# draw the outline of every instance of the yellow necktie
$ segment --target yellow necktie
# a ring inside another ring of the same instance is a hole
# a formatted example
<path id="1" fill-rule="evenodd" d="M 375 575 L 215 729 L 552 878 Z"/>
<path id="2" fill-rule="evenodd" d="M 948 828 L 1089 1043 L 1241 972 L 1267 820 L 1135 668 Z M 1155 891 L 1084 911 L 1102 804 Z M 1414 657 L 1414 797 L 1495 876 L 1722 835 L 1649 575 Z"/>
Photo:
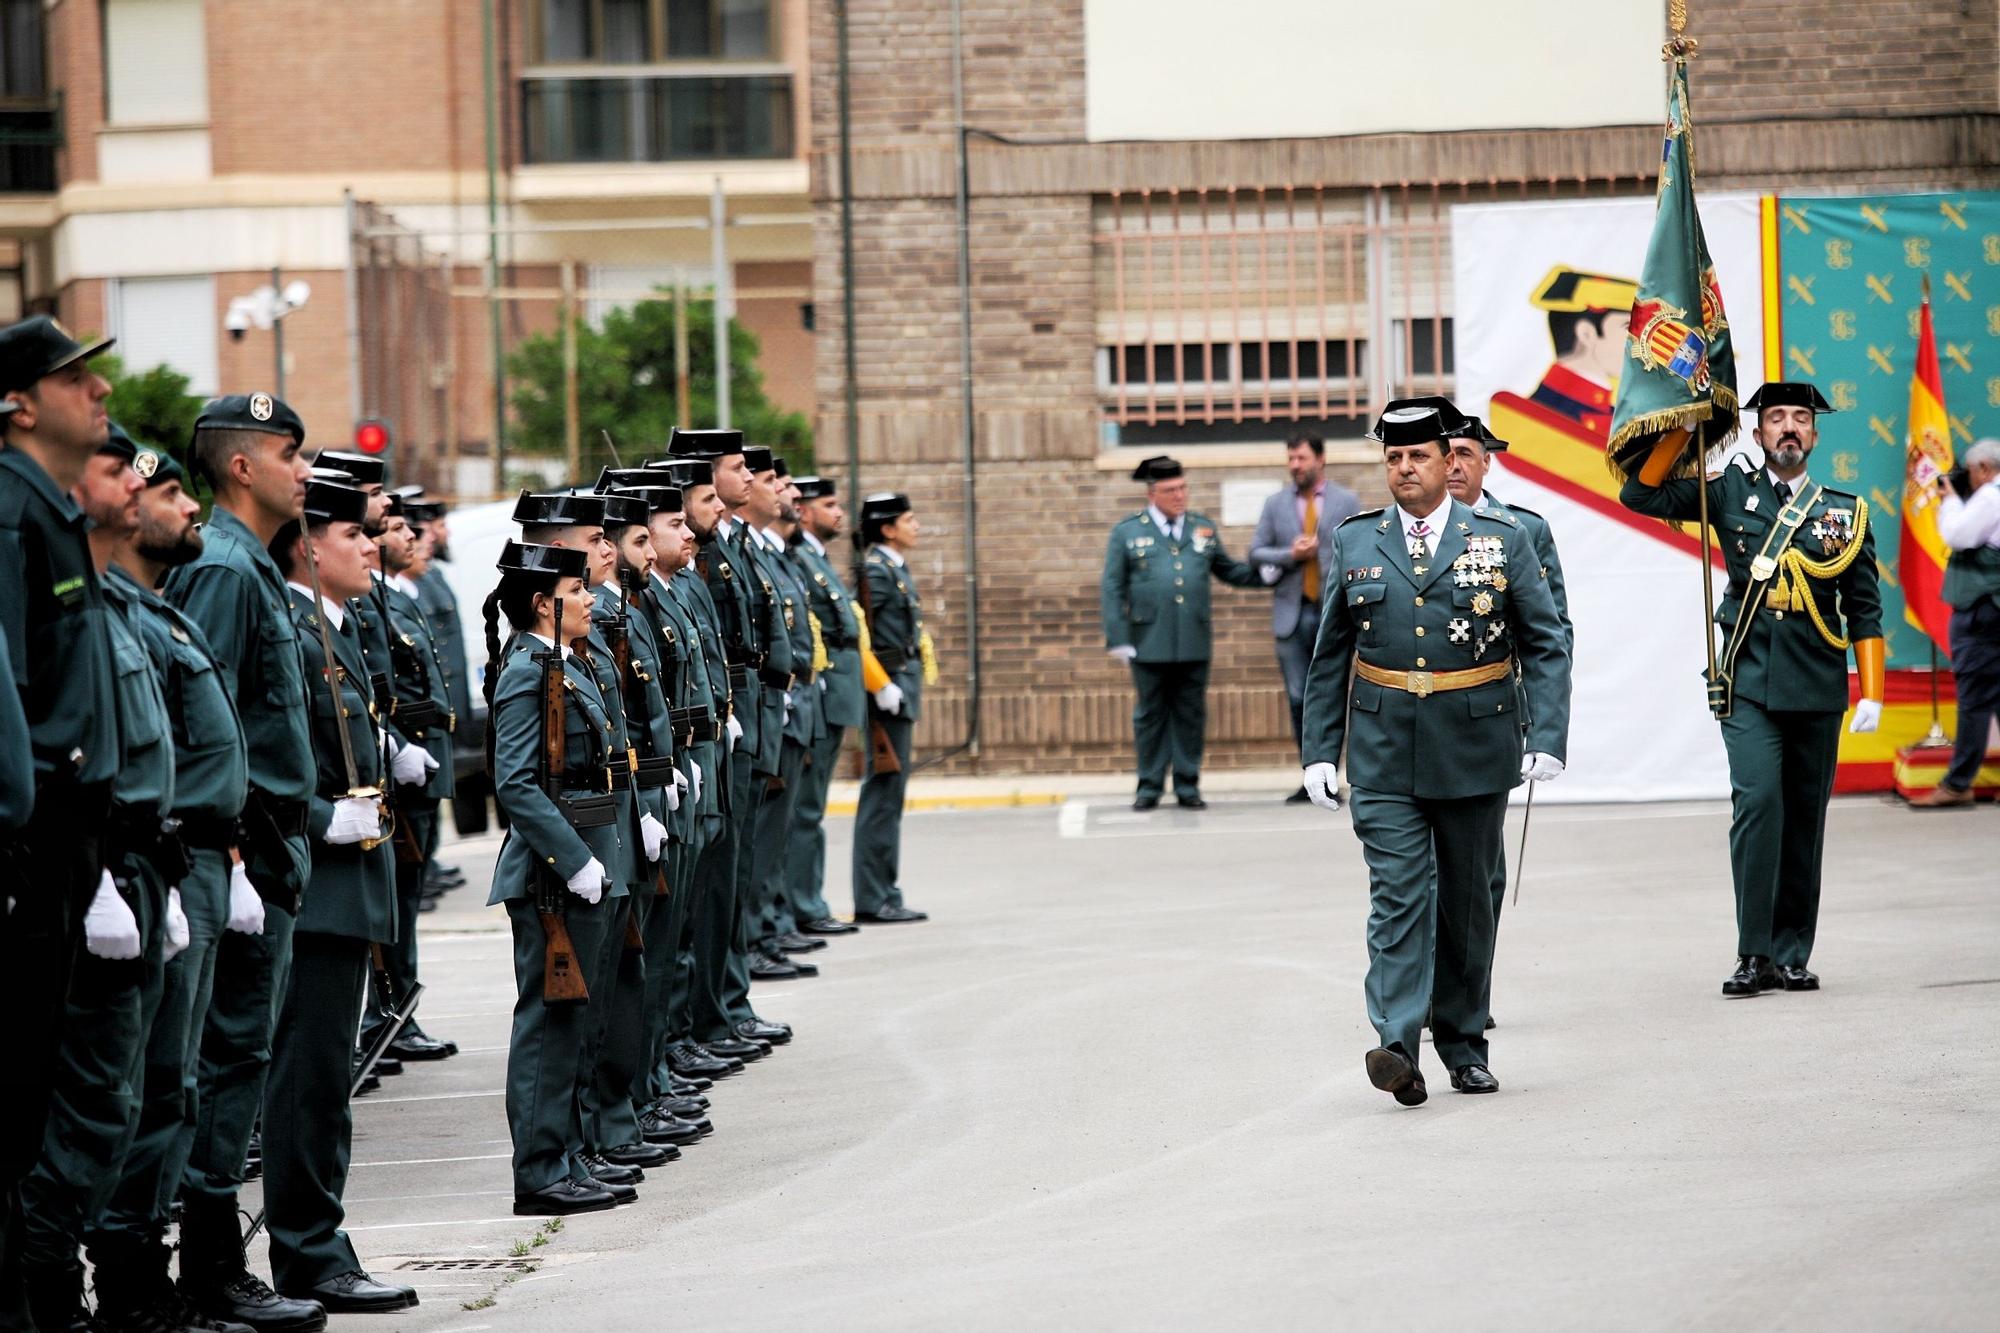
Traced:
<path id="1" fill-rule="evenodd" d="M 1302 593 L 1305 598 L 1316 604 L 1320 595 L 1320 572 L 1317 556 L 1317 520 L 1318 516 L 1317 497 L 1316 493 L 1308 497 L 1303 522 L 1303 532 L 1314 537 L 1316 554 L 1302 565 Z"/>

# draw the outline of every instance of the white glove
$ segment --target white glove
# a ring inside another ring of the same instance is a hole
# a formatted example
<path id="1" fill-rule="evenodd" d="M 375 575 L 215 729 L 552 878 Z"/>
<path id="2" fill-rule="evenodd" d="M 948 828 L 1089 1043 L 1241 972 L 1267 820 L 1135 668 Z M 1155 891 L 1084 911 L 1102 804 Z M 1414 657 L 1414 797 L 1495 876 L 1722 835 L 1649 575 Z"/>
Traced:
<path id="1" fill-rule="evenodd" d="M 142 951 L 142 942 L 135 916 L 116 888 L 110 872 L 106 870 L 101 875 L 100 885 L 87 911 L 84 925 L 86 948 L 94 956 L 109 960 L 131 960 L 139 957 Z"/>
<path id="2" fill-rule="evenodd" d="M 1303 784 L 1312 802 L 1319 807 L 1331 811 L 1339 811 L 1337 764 L 1322 762 L 1308 765 L 1304 769 Z"/>
<path id="3" fill-rule="evenodd" d="M 250 935 L 261 935 L 264 928 L 265 911 L 263 902 L 250 880 L 243 862 L 236 862 L 231 867 L 229 911 L 227 929 Z"/>
<path id="4" fill-rule="evenodd" d="M 567 881 L 568 890 L 590 904 L 596 905 L 603 895 L 607 873 L 602 863 L 592 856 L 586 865 Z"/>
<path id="5" fill-rule="evenodd" d="M 732 713 L 727 719 L 727 732 L 731 746 L 742 740 L 743 730 L 741 723 Z"/>
<path id="6" fill-rule="evenodd" d="M 680 809 L 686 778 L 676 770 L 673 774 L 674 780 L 661 789 L 663 802 L 669 813 L 676 813 Z"/>
<path id="7" fill-rule="evenodd" d="M 429 775 L 437 770 L 439 765 L 424 747 L 414 744 L 405 744 L 397 752 L 391 762 L 391 772 L 395 782 L 404 785 L 421 785 L 427 782 Z"/>
<path id="8" fill-rule="evenodd" d="M 336 802 L 324 841 L 331 845 L 348 845 L 379 838 L 381 834 L 381 810 L 374 798 L 346 797 Z"/>
<path id="9" fill-rule="evenodd" d="M 1848 729 L 1849 733 L 1873 733 L 1878 729 L 1882 710 L 1881 701 L 1861 697 L 1857 702 Z"/>
<path id="10" fill-rule="evenodd" d="M 1522 763 L 1521 774 L 1524 779 L 1537 782 L 1551 780 L 1561 775 L 1566 770 L 1563 762 L 1548 754 L 1539 752 L 1530 752 L 1525 754 Z"/>
<path id="11" fill-rule="evenodd" d="M 1268 586 L 1274 585 L 1281 580 L 1284 571 L 1279 565 L 1266 563 L 1258 565 L 1258 573 L 1263 583 Z"/>
<path id="12" fill-rule="evenodd" d="M 701 798 L 703 778 L 702 771 L 695 761 L 689 758 L 687 779 L 689 784 L 689 798 L 698 804 Z"/>
<path id="13" fill-rule="evenodd" d="M 783 696 L 783 707 L 785 720 L 789 721 L 794 708 L 793 694 L 788 689 Z"/>
<path id="14" fill-rule="evenodd" d="M 872 697 L 878 709 L 887 714 L 894 715 L 900 714 L 903 703 L 903 694 L 900 687 L 892 681 L 875 691 Z"/>
<path id="15" fill-rule="evenodd" d="M 643 847 L 647 861 L 659 861 L 667 838 L 667 831 L 664 825 L 650 813 L 642 813 L 640 823 Z"/>
<path id="16" fill-rule="evenodd" d="M 183 910 L 178 887 L 169 891 L 164 921 L 165 943 L 163 951 L 163 961 L 169 961 L 188 947 L 191 936 L 189 924 Z"/>
<path id="17" fill-rule="evenodd" d="M 1119 645 L 1108 648 L 1108 654 L 1122 663 L 1129 664 L 1136 659 L 1136 648 L 1131 645 Z"/>

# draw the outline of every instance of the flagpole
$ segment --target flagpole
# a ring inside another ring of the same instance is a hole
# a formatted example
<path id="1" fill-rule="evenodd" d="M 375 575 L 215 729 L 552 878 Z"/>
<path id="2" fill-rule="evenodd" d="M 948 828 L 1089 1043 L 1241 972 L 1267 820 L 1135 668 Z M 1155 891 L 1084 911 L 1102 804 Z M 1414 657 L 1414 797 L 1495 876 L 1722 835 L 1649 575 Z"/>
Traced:
<path id="1" fill-rule="evenodd" d="M 1938 679 L 1939 657 L 1936 643 L 1926 635 L 1930 650 L 1930 695 L 1931 723 L 1929 731 L 1916 747 L 1926 749 L 1949 747 L 1954 743 L 1941 727 Z"/>

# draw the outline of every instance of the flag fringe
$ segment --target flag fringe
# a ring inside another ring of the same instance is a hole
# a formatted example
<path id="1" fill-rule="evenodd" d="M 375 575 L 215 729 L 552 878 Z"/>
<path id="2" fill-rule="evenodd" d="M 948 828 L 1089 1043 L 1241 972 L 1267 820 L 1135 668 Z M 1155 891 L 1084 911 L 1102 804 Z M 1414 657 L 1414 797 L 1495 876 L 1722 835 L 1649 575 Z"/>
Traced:
<path id="1" fill-rule="evenodd" d="M 1684 479 L 1703 473 L 1707 454 L 1734 439 L 1739 429 L 1737 396 L 1732 387 L 1719 384 L 1712 386 L 1710 401 L 1684 404 L 1643 414 L 1623 424 L 1606 442 L 1606 460 L 1611 473 L 1622 483 L 1637 471 L 1649 449 L 1633 448 L 1636 443 L 1675 429 L 1690 429 L 1692 442 L 1698 442 L 1697 447 L 1685 449 L 1669 473 L 1670 479 Z M 1727 429 L 1711 438 L 1703 428 L 1714 424 L 1718 415 L 1728 422 Z"/>

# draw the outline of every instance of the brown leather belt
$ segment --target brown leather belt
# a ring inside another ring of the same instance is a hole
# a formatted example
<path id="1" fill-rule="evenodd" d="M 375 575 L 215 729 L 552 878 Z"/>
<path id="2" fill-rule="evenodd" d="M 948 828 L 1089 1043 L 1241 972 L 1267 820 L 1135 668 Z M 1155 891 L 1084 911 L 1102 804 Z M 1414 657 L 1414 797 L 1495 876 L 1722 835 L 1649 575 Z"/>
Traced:
<path id="1" fill-rule="evenodd" d="M 1383 669 L 1357 659 L 1355 666 L 1360 679 L 1382 686 L 1405 691 L 1422 698 L 1434 693 L 1461 690 L 1506 679 L 1513 673 L 1513 663 L 1510 656 L 1485 666 L 1457 671 L 1398 670 Z"/>

